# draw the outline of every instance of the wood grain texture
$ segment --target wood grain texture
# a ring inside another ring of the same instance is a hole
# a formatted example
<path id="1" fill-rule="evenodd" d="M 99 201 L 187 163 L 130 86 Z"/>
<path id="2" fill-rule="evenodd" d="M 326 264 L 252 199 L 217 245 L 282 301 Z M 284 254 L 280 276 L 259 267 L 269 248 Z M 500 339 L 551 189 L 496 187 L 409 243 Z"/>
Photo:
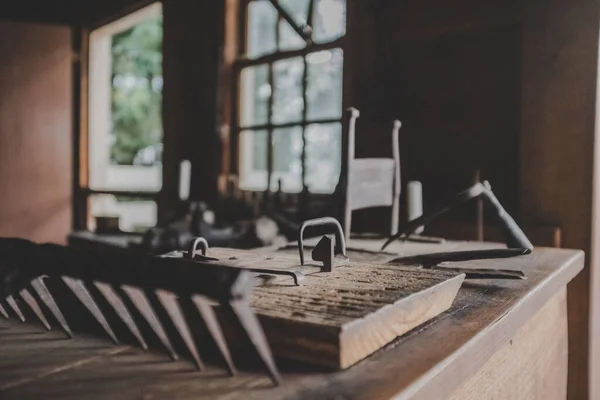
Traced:
<path id="1" fill-rule="evenodd" d="M 42 25 L 26 23 L 0 22 L 0 36 L 6 39 L 0 42 L 0 236 L 14 236 L 39 241 L 65 242 L 71 222 L 72 165 L 71 42 L 70 29 L 65 27 Z"/>
<path id="2" fill-rule="evenodd" d="M 335 268 L 329 273 L 322 273 L 316 262 L 308 261 L 301 267 L 296 254 L 283 255 L 219 248 L 211 248 L 207 254 L 219 259 L 218 263 L 244 268 L 257 268 L 277 270 L 302 270 L 306 276 L 300 286 L 294 286 L 291 277 L 279 277 L 255 289 L 252 300 L 252 306 L 260 318 L 275 357 L 336 369 L 345 369 L 378 350 L 403 334 L 417 327 L 445 311 L 451 306 L 464 279 L 464 274 L 452 272 L 427 270 L 413 267 L 387 266 L 352 262 Z"/>
<path id="3" fill-rule="evenodd" d="M 520 213 L 527 222 L 543 222 L 561 226 L 563 246 L 573 248 L 581 248 L 588 254 L 597 251 L 598 243 L 592 244 L 591 234 L 593 221 L 599 219 L 592 211 L 592 192 L 594 185 L 594 149 L 597 142 L 595 127 L 599 29 L 598 20 L 599 1 L 578 0 L 569 2 L 530 0 L 524 2 L 523 14 L 522 77 L 522 114 L 519 152 L 520 174 L 519 199 Z M 600 290 L 598 273 L 589 266 L 570 285 L 568 294 L 569 312 L 569 399 L 596 398 L 600 395 L 600 387 L 592 393 L 588 391 L 591 382 L 597 382 L 598 370 L 591 374 L 587 365 L 599 365 L 598 334 L 590 335 L 590 325 L 600 318 L 600 309 L 590 307 L 590 299 L 598 297 L 591 289 Z M 592 358 L 589 348 L 596 349 Z"/>
<path id="4" fill-rule="evenodd" d="M 451 400 L 508 399 L 565 399 L 567 394 L 568 342 L 566 288 L 562 288 L 535 315 L 486 362 L 476 374 L 467 381 L 452 395 Z"/>
<path id="5" fill-rule="evenodd" d="M 86 337 L 78 334 L 74 340 L 55 343 L 56 337 L 48 338 L 74 358 L 60 358 L 61 350 L 51 353 L 35 350 L 44 348 L 43 335 L 20 336 L 27 327 L 15 322 L 0 320 L 0 346 L 11 337 L 11 357 L 0 358 L 0 372 L 10 367 L 15 371 L 10 381 L 15 382 L 21 376 L 31 376 L 28 371 L 37 367 L 37 378 L 0 392 L 2 399 L 45 399 L 82 398 L 100 399 L 163 398 L 193 399 L 204 398 L 227 399 L 336 399 L 386 399 L 391 397 L 423 399 L 444 398 L 467 386 L 476 387 L 470 379 L 498 361 L 512 338 L 514 347 L 519 345 L 523 326 L 530 333 L 556 329 L 557 338 L 564 333 L 564 315 L 553 325 L 550 311 L 545 318 L 535 317 L 544 308 L 558 308 L 556 301 L 565 286 L 583 267 L 582 252 L 558 249 L 536 249 L 531 257 L 498 261 L 496 267 L 524 269 L 529 279 L 522 281 L 476 281 L 464 283 L 454 304 L 449 310 L 421 328 L 410 332 L 351 368 L 341 372 L 329 373 L 298 369 L 284 369 L 284 385 L 273 389 L 265 373 L 245 371 L 235 378 L 226 378 L 227 370 L 210 367 L 204 375 L 193 372 L 193 364 L 184 362 L 170 363 L 166 355 L 133 349 L 102 357 L 73 368 L 76 359 L 89 360 L 90 352 L 84 348 L 76 349 Z M 417 244 L 409 246 L 394 243 L 394 251 L 408 255 L 412 252 L 455 250 L 484 246 L 480 243 L 469 244 L 453 243 L 437 246 Z M 536 323 L 527 325 L 532 318 L 542 319 L 548 323 L 538 328 Z M 109 343 L 101 339 L 97 344 L 101 349 Z M 558 372 L 555 384 L 564 383 L 564 374 L 559 383 Z M 525 374 L 517 364 L 514 368 Z M 351 240 L 350 247 L 358 246 Z M 559 346 L 557 354 L 565 349 Z"/>

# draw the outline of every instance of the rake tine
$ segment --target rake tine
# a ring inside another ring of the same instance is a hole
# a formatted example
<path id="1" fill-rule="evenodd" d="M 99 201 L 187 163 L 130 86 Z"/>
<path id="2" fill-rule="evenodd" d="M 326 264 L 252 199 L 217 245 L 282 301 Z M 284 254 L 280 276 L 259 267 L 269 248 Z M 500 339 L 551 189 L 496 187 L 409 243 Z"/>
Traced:
<path id="1" fill-rule="evenodd" d="M 228 370 L 231 376 L 237 375 L 237 371 L 234 365 L 223 333 L 212 306 L 200 296 L 193 296 L 192 300 L 207 328 L 209 333 L 216 344 L 221 354 L 227 365 Z"/>
<path id="2" fill-rule="evenodd" d="M 61 277 L 65 283 L 82 303 L 90 312 L 103 328 L 113 341 L 116 344 L 120 344 L 119 343 L 107 320 L 81 280 L 74 279 L 69 277 Z"/>
<path id="3" fill-rule="evenodd" d="M 0 315 L 2 315 L 5 319 L 9 319 L 9 315 L 8 314 L 2 305 L 1 303 L 0 306 Z"/>
<path id="4" fill-rule="evenodd" d="M 104 297 L 113 308 L 117 314 L 126 325 L 144 350 L 149 349 L 140 331 L 123 301 L 110 285 L 99 282 L 94 282 L 95 285 Z"/>
<path id="5" fill-rule="evenodd" d="M 266 367 L 270 377 L 274 384 L 277 386 L 281 383 L 281 377 L 275 363 L 269 346 L 261 326 L 256 315 L 254 314 L 247 301 L 231 301 L 229 304 L 231 308 L 237 317 L 247 335 L 254 346 Z"/>
<path id="6" fill-rule="evenodd" d="M 160 302 L 165 309 L 170 318 L 189 351 L 194 360 L 194 363 L 198 370 L 204 370 L 205 368 L 204 364 L 201 359 L 189 328 L 185 320 L 179 304 L 177 302 L 176 296 L 171 293 L 161 290 L 157 290 L 156 294 Z"/>
<path id="7" fill-rule="evenodd" d="M 128 296 L 135 306 L 145 319 L 153 330 L 169 353 L 170 357 L 174 360 L 178 360 L 178 356 L 174 350 L 172 345 L 163 327 L 142 290 L 134 287 L 123 285 L 122 288 L 127 296 Z"/>
<path id="8" fill-rule="evenodd" d="M 21 321 L 23 323 L 26 321 L 24 316 L 16 302 L 12 296 L 8 296 L 6 299 L 7 303 L 10 307 L 17 315 L 18 317 Z"/>
<path id="9" fill-rule="evenodd" d="M 20 296 L 31 309 L 40 321 L 49 332 L 51 327 L 34 297 L 31 294 L 27 289 L 22 289 L 19 293 Z"/>
<path id="10" fill-rule="evenodd" d="M 70 339 L 73 338 L 73 334 L 57 304 L 49 291 L 42 278 L 41 277 L 32 281 L 31 284 L 32 287 L 44 304 L 46 305 L 53 315 L 63 331 Z"/>

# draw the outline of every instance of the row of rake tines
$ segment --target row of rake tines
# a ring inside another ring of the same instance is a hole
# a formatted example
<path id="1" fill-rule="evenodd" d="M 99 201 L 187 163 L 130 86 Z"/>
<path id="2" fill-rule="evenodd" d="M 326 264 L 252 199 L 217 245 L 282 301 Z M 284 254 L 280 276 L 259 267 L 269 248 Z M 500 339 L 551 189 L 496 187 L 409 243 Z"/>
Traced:
<path id="1" fill-rule="evenodd" d="M 164 327 L 145 293 L 145 289 L 127 284 L 117 284 L 120 290 L 116 289 L 114 279 L 110 279 L 111 284 L 95 280 L 91 283 L 112 308 L 144 350 L 149 348 L 122 296 L 127 297 L 147 323 L 174 361 L 179 358 Z M 38 302 L 43 302 L 67 336 L 72 339 L 74 334 L 45 282 L 46 274 L 34 278 L 0 302 L 0 315 L 6 318 L 10 318 L 7 307 L 24 323 L 26 318 L 12 294 L 18 295 L 48 331 L 52 329 Z M 277 385 L 282 381 L 260 322 L 250 306 L 248 295 L 220 303 L 228 308 L 237 319 L 240 325 L 265 367 L 273 383 Z M 190 354 L 197 369 L 201 371 L 205 369 L 205 365 L 199 353 L 193 336 L 179 302 L 181 296 L 171 291 L 151 287 Z M 213 307 L 215 300 L 197 293 L 189 297 L 217 348 L 231 376 L 235 376 L 237 372 L 221 325 Z M 58 277 L 72 292 L 85 308 L 102 327 L 115 344 L 120 343 L 108 321 L 86 286 L 87 279 L 83 280 L 69 276 L 63 275 Z M 178 272 L 165 270 L 165 277 Z M 129 257 L 130 262 L 135 262 L 135 257 Z M 183 260 L 170 260 L 176 262 L 186 262 Z M 196 268 L 204 268 L 201 264 Z M 185 274 L 181 279 L 186 279 Z"/>

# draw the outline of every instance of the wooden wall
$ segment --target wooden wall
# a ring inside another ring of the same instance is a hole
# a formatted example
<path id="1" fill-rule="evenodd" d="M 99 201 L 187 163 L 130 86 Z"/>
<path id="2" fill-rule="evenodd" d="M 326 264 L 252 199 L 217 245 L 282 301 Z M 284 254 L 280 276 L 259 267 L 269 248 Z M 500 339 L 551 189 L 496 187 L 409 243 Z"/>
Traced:
<path id="1" fill-rule="evenodd" d="M 66 27 L 0 21 L 0 114 L 0 236 L 18 236 L 40 241 L 64 242 L 70 229 L 71 217 L 72 155 L 71 54 L 71 42 L 70 29 Z"/>
<path id="2" fill-rule="evenodd" d="M 357 156 L 390 156 L 388 143 L 391 119 L 398 118 L 404 123 L 400 133 L 403 182 L 416 179 L 423 182 L 425 209 L 431 208 L 473 183 L 476 170 L 480 169 L 482 178 L 490 181 L 499 199 L 512 214 L 517 210 L 518 166 L 518 140 L 520 128 L 520 14 L 517 1 L 488 1 L 462 0 L 447 2 L 436 0 L 376 1 L 349 0 L 345 77 L 346 81 L 345 105 L 357 107 L 362 112 L 357 127 Z M 457 218 L 475 219 L 474 205 L 453 213 Z"/>
<path id="3" fill-rule="evenodd" d="M 520 29 L 518 8 L 515 1 L 488 1 L 462 0 L 450 2 L 430 0 L 387 1 L 364 2 L 355 0 L 349 2 L 348 41 L 346 47 L 348 87 L 352 89 L 345 96 L 347 106 L 355 106 L 361 110 L 357 134 L 357 148 L 366 156 L 389 156 L 388 138 L 390 131 L 389 122 L 396 117 L 403 121 L 400 137 L 403 181 L 418 180 L 423 181 L 426 206 L 432 206 L 472 183 L 476 170 L 480 168 L 483 179 L 489 179 L 501 201 L 510 211 L 516 210 L 517 188 L 517 148 L 520 114 Z"/>
<path id="4" fill-rule="evenodd" d="M 163 1 L 164 30 L 163 63 L 164 86 L 163 91 L 163 107 L 164 141 L 163 186 L 159 202 L 159 221 L 167 216 L 178 201 L 179 163 L 186 159 L 192 162 L 192 184 L 190 190 L 190 198 L 214 204 L 218 196 L 217 180 L 221 165 L 220 113 L 218 108 L 220 69 L 222 62 L 222 47 L 224 31 L 224 18 L 225 2 L 221 0 L 204 0 L 200 2 L 196 0 Z"/>
<path id="5" fill-rule="evenodd" d="M 600 310 L 597 305 L 599 281 L 598 207 L 593 204 L 594 192 L 598 193 L 598 169 L 594 174 L 594 150 L 599 146 L 596 131 L 598 50 L 599 28 L 598 18 L 599 4 L 598 0 L 574 0 L 567 2 L 556 0 L 526 0 L 523 17 L 522 117 L 520 143 L 520 179 L 519 202 L 522 217 L 530 221 L 555 223 L 561 227 L 564 247 L 586 250 L 587 266 L 568 286 L 569 345 L 569 399 L 596 398 L 600 397 L 599 371 L 600 363 L 599 334 Z M 595 202 L 600 201 L 600 196 L 596 195 Z"/>
<path id="6" fill-rule="evenodd" d="M 0 7 L 0 20 L 24 21 L 60 24 L 75 24 L 80 18 L 80 13 L 83 7 L 83 1 L 77 0 L 3 0 Z"/>

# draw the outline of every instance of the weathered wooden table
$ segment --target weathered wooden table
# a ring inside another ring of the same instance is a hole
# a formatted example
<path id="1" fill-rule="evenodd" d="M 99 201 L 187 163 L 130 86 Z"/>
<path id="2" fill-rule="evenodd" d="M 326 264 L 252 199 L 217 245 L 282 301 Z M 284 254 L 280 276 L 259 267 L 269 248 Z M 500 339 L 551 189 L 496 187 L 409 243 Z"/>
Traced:
<path id="1" fill-rule="evenodd" d="M 234 378 L 227 377 L 221 368 L 198 374 L 188 362 L 171 362 L 165 354 L 142 351 L 130 346 L 115 346 L 103 338 L 80 335 L 67 341 L 58 330 L 46 333 L 38 326 L 0 320 L 0 399 L 196 399 L 200 398 L 243 399 L 291 398 L 296 399 L 385 399 L 389 398 L 442 399 L 528 398 L 562 399 L 566 397 L 567 371 L 567 327 L 566 284 L 583 269 L 584 254 L 580 251 L 539 248 L 530 256 L 515 259 L 461 263 L 462 266 L 524 269 L 528 278 L 522 281 L 468 281 L 464 283 L 452 308 L 427 324 L 403 336 L 365 360 L 343 372 L 284 372 L 284 384 L 274 389 L 264 373 L 244 372 Z M 403 255 L 491 246 L 482 243 L 450 242 L 442 245 L 396 244 L 391 250 Z M 377 248 L 380 242 L 350 241 L 349 247 Z"/>

